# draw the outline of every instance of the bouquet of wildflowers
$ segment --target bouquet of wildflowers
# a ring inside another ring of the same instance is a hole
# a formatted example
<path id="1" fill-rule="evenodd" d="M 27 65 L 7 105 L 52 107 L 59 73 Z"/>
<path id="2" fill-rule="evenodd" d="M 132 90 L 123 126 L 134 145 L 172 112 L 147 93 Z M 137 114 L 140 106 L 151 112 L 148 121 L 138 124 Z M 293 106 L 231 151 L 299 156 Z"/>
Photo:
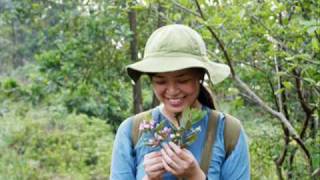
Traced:
<path id="1" fill-rule="evenodd" d="M 151 137 L 145 140 L 146 145 L 154 147 L 161 146 L 162 143 L 170 142 L 171 141 L 183 148 L 193 143 L 197 138 L 198 134 L 201 130 L 200 126 L 193 128 L 192 126 L 197 122 L 203 118 L 205 114 L 204 112 L 198 109 L 193 109 L 189 108 L 182 112 L 180 121 L 180 125 L 178 128 L 176 127 L 169 128 L 165 126 L 165 121 L 160 121 L 160 123 L 157 123 L 153 120 L 151 115 L 145 120 L 141 123 L 139 127 L 139 131 L 143 133 L 150 133 Z"/>

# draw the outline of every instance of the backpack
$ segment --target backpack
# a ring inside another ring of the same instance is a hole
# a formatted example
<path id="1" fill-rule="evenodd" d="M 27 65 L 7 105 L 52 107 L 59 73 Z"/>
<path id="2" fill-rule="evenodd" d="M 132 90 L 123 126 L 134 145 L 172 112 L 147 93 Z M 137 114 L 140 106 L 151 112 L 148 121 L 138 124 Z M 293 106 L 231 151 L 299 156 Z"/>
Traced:
<path id="1" fill-rule="evenodd" d="M 200 164 L 201 169 L 206 173 L 207 173 L 209 165 L 211 158 L 211 150 L 215 140 L 217 124 L 220 112 L 216 110 L 211 110 L 210 116 L 209 118 L 208 127 L 206 135 L 206 141 L 209 143 L 206 143 L 202 153 L 202 156 Z M 228 158 L 237 143 L 240 134 L 241 124 L 239 120 L 232 116 L 227 114 L 225 114 L 224 137 L 224 145 L 226 152 L 226 159 Z M 139 125 L 147 115 L 151 113 L 152 109 L 147 111 L 138 114 L 133 117 L 133 121 L 131 135 L 133 144 L 133 148 L 135 146 L 139 139 L 141 135 L 139 131 Z"/>

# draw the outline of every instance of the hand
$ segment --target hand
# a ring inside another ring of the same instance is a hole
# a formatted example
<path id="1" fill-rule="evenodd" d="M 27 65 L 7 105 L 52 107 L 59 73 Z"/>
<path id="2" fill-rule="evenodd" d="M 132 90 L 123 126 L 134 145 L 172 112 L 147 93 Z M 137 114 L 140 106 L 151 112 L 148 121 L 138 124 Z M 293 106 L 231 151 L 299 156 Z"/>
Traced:
<path id="1" fill-rule="evenodd" d="M 163 146 L 164 147 L 161 151 L 162 155 L 162 160 L 165 170 L 169 171 L 170 172 L 174 175 L 178 177 L 184 177 L 190 179 L 205 179 L 205 175 L 201 169 L 197 161 L 194 157 L 192 153 L 186 149 L 182 149 L 178 146 L 172 142 L 170 142 L 170 143 Z"/>
<path id="2" fill-rule="evenodd" d="M 147 180 L 157 180 L 162 179 L 162 176 L 164 172 L 165 174 L 165 169 L 164 169 L 162 161 L 162 154 L 159 152 L 153 152 L 146 154 L 144 157 L 144 164 L 143 162 L 145 173 L 146 171 L 146 176 L 142 179 Z"/>

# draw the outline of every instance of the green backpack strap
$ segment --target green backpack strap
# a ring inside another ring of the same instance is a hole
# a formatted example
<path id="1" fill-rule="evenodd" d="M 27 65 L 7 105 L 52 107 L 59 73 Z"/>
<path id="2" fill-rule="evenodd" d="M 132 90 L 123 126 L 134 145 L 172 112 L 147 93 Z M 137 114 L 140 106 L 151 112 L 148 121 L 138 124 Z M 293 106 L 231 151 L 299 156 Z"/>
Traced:
<path id="1" fill-rule="evenodd" d="M 207 142 L 203 150 L 201 159 L 200 164 L 201 169 L 207 174 L 209 165 L 210 164 L 211 156 L 212 152 L 211 154 L 212 145 L 214 144 L 216 133 L 217 125 L 219 114 L 219 112 L 215 110 L 212 110 L 210 114 L 209 123 L 208 121 L 208 126 L 206 134 L 206 141 L 204 142 Z"/>
<path id="2" fill-rule="evenodd" d="M 140 131 L 139 130 L 139 126 L 142 121 L 151 113 L 152 109 L 151 110 L 145 111 L 135 115 L 134 117 L 133 115 L 132 122 L 133 120 L 132 125 L 131 136 L 132 140 L 133 146 L 134 148 L 137 143 L 141 135 Z"/>
<path id="3" fill-rule="evenodd" d="M 215 110 L 212 110 L 210 116 L 208 124 L 208 127 L 206 135 L 206 142 L 205 146 L 203 150 L 202 156 L 200 164 L 201 169 L 207 174 L 211 158 L 211 152 L 215 139 L 218 119 L 220 112 Z M 238 140 L 240 133 L 241 128 L 241 124 L 239 120 L 234 117 L 230 115 L 226 114 L 225 116 L 224 137 L 224 143 L 226 154 L 226 160 L 229 155 L 230 155 L 234 148 Z"/>
<path id="4" fill-rule="evenodd" d="M 236 118 L 228 114 L 225 114 L 225 118 L 224 135 L 224 142 L 226 153 L 226 160 L 228 157 L 232 152 L 238 141 L 239 135 L 240 135 L 241 125 L 240 121 Z"/>

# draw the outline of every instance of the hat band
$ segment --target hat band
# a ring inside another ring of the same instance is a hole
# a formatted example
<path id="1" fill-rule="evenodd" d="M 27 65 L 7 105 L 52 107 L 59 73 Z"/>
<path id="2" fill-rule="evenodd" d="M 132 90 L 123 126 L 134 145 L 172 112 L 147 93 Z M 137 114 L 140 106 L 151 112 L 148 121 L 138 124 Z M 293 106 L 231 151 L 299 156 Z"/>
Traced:
<path id="1" fill-rule="evenodd" d="M 161 51 L 159 52 L 149 53 L 146 55 L 145 55 L 143 59 L 145 59 L 157 57 L 179 57 L 194 58 L 199 60 L 203 62 L 205 62 L 206 56 L 207 55 L 196 55 L 188 53 L 174 52 L 169 52 Z"/>

